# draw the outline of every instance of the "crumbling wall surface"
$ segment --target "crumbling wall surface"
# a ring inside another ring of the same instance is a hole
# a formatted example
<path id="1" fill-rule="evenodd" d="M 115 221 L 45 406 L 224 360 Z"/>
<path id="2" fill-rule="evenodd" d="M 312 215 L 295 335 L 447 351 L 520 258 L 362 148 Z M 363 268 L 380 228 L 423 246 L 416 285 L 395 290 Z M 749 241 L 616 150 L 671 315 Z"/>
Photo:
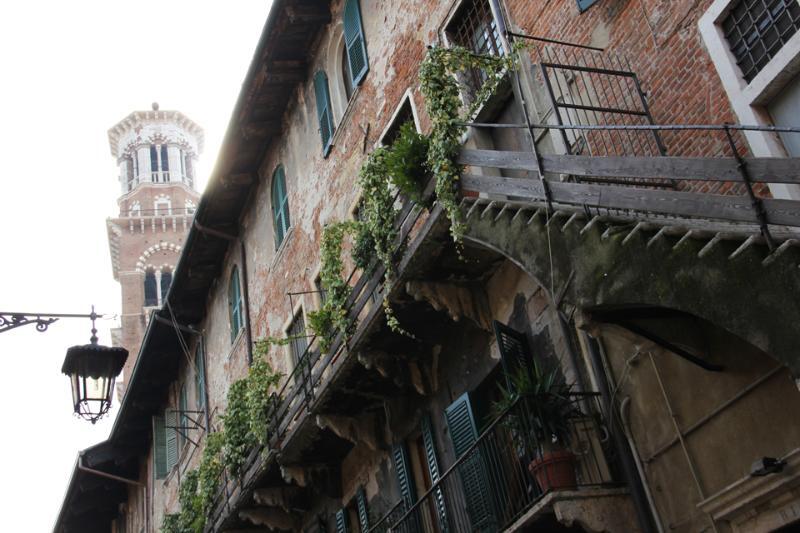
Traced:
<path id="1" fill-rule="evenodd" d="M 787 369 L 761 351 L 719 328 L 695 318 L 669 319 L 637 320 L 639 325 L 709 361 L 725 366 L 723 372 L 709 372 L 665 349 L 616 326 L 597 326 L 594 332 L 600 335 L 611 367 L 617 398 L 625 406 L 623 419 L 628 426 L 663 525 L 674 531 L 697 531 L 709 526 L 711 518 L 698 505 L 732 484 L 748 477 L 752 463 L 762 457 L 783 457 L 796 448 L 800 438 L 800 427 L 794 414 L 800 406 L 800 395 Z M 756 516 L 760 512 L 754 501 L 747 515 Z"/>

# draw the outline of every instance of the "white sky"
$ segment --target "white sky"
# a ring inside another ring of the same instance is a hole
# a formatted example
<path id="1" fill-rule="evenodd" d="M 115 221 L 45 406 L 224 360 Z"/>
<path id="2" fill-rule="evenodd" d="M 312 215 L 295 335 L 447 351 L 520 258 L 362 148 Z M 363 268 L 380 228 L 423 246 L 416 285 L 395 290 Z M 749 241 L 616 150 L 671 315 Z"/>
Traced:
<path id="1" fill-rule="evenodd" d="M 164 109 L 179 109 L 206 129 L 205 151 L 198 166 L 201 187 L 212 168 L 238 92 L 269 9 L 270 0 L 138 0 L 130 3 L 117 0 L 41 1 L 0 2 L 0 170 L 0 227 L 3 234 L 0 261 L 0 311 L 88 313 L 92 303 L 103 313 L 119 313 L 119 285 L 113 280 L 104 219 L 116 214 L 116 198 L 120 193 L 115 162 L 108 151 L 107 130 L 135 109 L 148 109 L 154 100 Z M 78 450 L 105 439 L 111 426 L 112 416 L 94 426 L 71 416 L 69 385 L 60 369 L 67 346 L 89 342 L 89 320 L 61 320 L 41 335 L 30 325 L 0 335 L 0 473 L 0 531 L 51 532 Z M 99 321 L 100 343 L 109 344 L 113 320 Z"/>

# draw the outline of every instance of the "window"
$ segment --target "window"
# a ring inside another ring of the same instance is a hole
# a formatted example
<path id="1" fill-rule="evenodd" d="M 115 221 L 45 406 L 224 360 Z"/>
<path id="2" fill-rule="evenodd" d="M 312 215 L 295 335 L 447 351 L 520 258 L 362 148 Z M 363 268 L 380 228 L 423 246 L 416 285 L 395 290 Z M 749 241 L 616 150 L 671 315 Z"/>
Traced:
<path id="1" fill-rule="evenodd" d="M 276 250 L 283 241 L 291 224 L 289 210 L 288 198 L 285 181 L 285 173 L 283 167 L 279 166 L 275 171 L 273 176 L 271 194 L 275 242 Z"/>
<path id="2" fill-rule="evenodd" d="M 327 156 L 331 149 L 334 130 L 330 100 L 329 86 L 327 76 L 324 71 L 318 71 L 314 78 L 314 86 L 319 127 L 323 149 L 323 155 Z"/>
<path id="3" fill-rule="evenodd" d="M 186 173 L 185 175 L 186 179 L 186 183 L 189 187 L 194 188 L 194 175 L 193 164 L 191 154 L 185 158 Z"/>
<path id="4" fill-rule="evenodd" d="M 197 345 L 194 358 L 195 380 L 195 394 L 197 409 L 200 410 L 205 410 L 205 376 L 204 355 L 203 344 L 201 340 Z"/>
<path id="5" fill-rule="evenodd" d="M 179 397 L 179 411 L 180 431 L 178 432 L 178 450 L 181 450 L 187 441 L 186 436 L 189 426 L 189 421 L 187 413 L 188 409 L 187 388 L 186 382 L 181 387 Z"/>
<path id="6" fill-rule="evenodd" d="M 797 31 L 800 24 L 800 4 L 795 0 L 738 0 L 732 4 L 728 13 L 721 21 L 722 30 L 745 80 L 749 83 L 788 41 Z"/>
<path id="7" fill-rule="evenodd" d="M 359 0 L 346 0 L 343 15 L 343 23 L 345 43 L 345 49 L 347 57 L 347 73 L 351 82 L 351 89 L 361 83 L 369 69 L 368 61 L 359 4 Z"/>
<path id="8" fill-rule="evenodd" d="M 582 12 L 589 8 L 592 5 L 598 1 L 596 0 L 577 0 L 577 4 L 580 11 Z"/>
<path id="9" fill-rule="evenodd" d="M 364 533 L 369 530 L 369 517 L 368 513 L 366 495 L 363 487 L 359 487 L 353 499 L 343 508 L 338 511 L 335 516 L 336 533 Z"/>
<path id="10" fill-rule="evenodd" d="M 294 366 L 297 366 L 302 356 L 304 355 L 307 348 L 307 340 L 304 320 L 302 308 L 295 316 L 287 331 L 287 336 L 290 340 L 289 346 Z"/>
<path id="11" fill-rule="evenodd" d="M 320 305 L 324 305 L 327 299 L 327 290 L 323 286 L 320 274 L 314 280 L 315 291 L 317 291 L 319 299 Z"/>
<path id="12" fill-rule="evenodd" d="M 155 183 L 165 182 L 169 182 L 169 168 L 168 149 L 167 145 L 162 145 L 150 144 L 150 155 L 151 181 Z"/>
<path id="13" fill-rule="evenodd" d="M 243 325 L 242 316 L 242 304 L 241 291 L 238 271 L 238 267 L 235 266 L 230 277 L 228 290 L 229 306 L 229 314 L 231 341 L 233 343 L 237 336 Z"/>
<path id="14" fill-rule="evenodd" d="M 161 302 L 165 301 L 167 294 L 171 284 L 172 278 L 172 274 L 171 270 L 167 269 L 161 272 L 161 277 L 160 290 Z"/>
<path id="15" fill-rule="evenodd" d="M 348 57 L 347 52 L 347 47 L 343 45 L 342 50 L 342 78 L 344 86 L 346 99 L 349 103 L 350 98 L 352 97 L 353 91 L 352 74 L 350 70 L 350 66 Z"/>
<path id="16" fill-rule="evenodd" d="M 505 55 L 497 28 L 488 0 L 465 0 L 448 25 L 446 32 L 451 42 L 480 54 L 489 55 Z M 472 91 L 477 91 L 484 82 L 485 74 L 479 69 L 473 69 L 467 76 L 466 82 Z"/>
<path id="17" fill-rule="evenodd" d="M 158 305 L 158 294 L 156 274 L 153 269 L 149 269 L 145 272 L 144 287 L 144 305 L 149 307 Z"/>
<path id="18" fill-rule="evenodd" d="M 401 126 L 408 122 L 415 124 L 413 111 L 410 99 L 406 96 L 403 102 L 397 110 L 395 115 L 391 122 L 385 131 L 381 139 L 381 144 L 385 146 L 391 146 L 395 141 L 399 135 Z"/>
<path id="19" fill-rule="evenodd" d="M 171 215 L 171 201 L 167 198 L 160 198 L 154 202 L 154 214 L 157 216 L 166 216 Z"/>
<path id="20" fill-rule="evenodd" d="M 126 185 L 126 189 L 128 192 L 134 189 L 136 185 L 136 174 L 134 168 L 135 153 L 134 156 L 127 156 L 125 159 Z"/>
<path id="21" fill-rule="evenodd" d="M 155 479 L 164 479 L 177 463 L 178 455 L 178 450 L 177 433 L 175 429 L 177 419 L 175 410 L 170 409 L 166 409 L 162 415 L 154 416 L 152 420 L 154 457 L 154 466 L 153 471 Z"/>

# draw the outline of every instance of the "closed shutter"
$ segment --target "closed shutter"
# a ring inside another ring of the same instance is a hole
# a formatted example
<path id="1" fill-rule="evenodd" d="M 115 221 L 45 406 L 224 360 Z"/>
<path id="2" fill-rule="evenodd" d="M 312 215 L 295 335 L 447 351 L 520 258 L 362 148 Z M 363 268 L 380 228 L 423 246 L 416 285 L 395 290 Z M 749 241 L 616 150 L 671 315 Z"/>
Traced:
<path id="1" fill-rule="evenodd" d="M 178 450 L 181 450 L 185 442 L 185 436 L 188 430 L 189 421 L 186 412 L 188 411 L 187 390 L 185 382 L 180 389 L 179 404 L 179 411 L 180 431 L 178 432 Z"/>
<path id="2" fill-rule="evenodd" d="M 348 514 L 346 509 L 342 508 L 337 512 L 335 516 L 336 528 L 336 533 L 349 533 Z"/>
<path id="3" fill-rule="evenodd" d="M 314 78 L 314 84 L 317 110 L 320 132 L 323 148 L 323 152 L 326 157 L 329 152 L 332 144 L 333 130 L 334 132 L 331 110 L 328 82 L 327 76 L 324 71 L 318 71 Z"/>
<path id="4" fill-rule="evenodd" d="M 201 340 L 197 346 L 195 353 L 195 385 L 196 403 L 199 410 L 204 410 L 205 406 L 205 375 L 204 356 L 203 343 Z"/>
<path id="5" fill-rule="evenodd" d="M 235 340 L 241 328 L 241 295 L 238 271 L 238 267 L 234 267 L 231 275 L 229 287 L 230 326 L 231 328 L 231 343 Z"/>
<path id="6" fill-rule="evenodd" d="M 422 418 L 421 429 L 425 451 L 426 460 L 432 482 L 434 485 L 439 481 L 440 477 L 439 469 L 434 439 L 430 417 L 426 415 Z M 441 486 L 437 486 L 433 493 L 436 508 L 437 516 L 441 530 L 446 533 L 449 529 L 445 499 Z"/>
<path id="7" fill-rule="evenodd" d="M 178 463 L 178 452 L 177 431 L 174 429 L 177 424 L 177 413 L 173 410 L 169 409 L 165 411 L 164 421 L 165 419 L 166 461 L 166 467 L 167 473 Z"/>
<path id="8" fill-rule="evenodd" d="M 496 338 L 501 355 L 501 361 L 509 391 L 513 391 L 511 378 L 517 373 L 520 368 L 530 369 L 532 362 L 528 341 L 525 335 L 497 321 L 493 321 L 493 325 Z"/>
<path id="9" fill-rule="evenodd" d="M 363 487 L 359 487 L 356 493 L 357 508 L 361 532 L 364 533 L 369 530 L 369 517 L 367 507 L 367 500 L 364 488 Z"/>
<path id="10" fill-rule="evenodd" d="M 154 473 L 156 479 L 162 479 L 166 477 L 168 471 L 166 463 L 166 441 L 165 420 L 163 416 L 152 416 L 153 439 Z"/>
<path id="11" fill-rule="evenodd" d="M 343 24 L 346 49 L 350 69 L 349 70 L 353 87 L 360 84 L 369 69 L 362 22 L 359 4 L 359 0 L 347 0 L 344 9 Z"/>
<path id="12" fill-rule="evenodd" d="M 467 511 L 470 519 L 473 531 L 480 531 L 491 530 L 495 525 L 492 507 L 489 480 L 484 459 L 479 446 L 471 449 L 468 457 L 460 463 L 458 469 L 464 491 Z M 456 457 L 459 458 L 467 452 L 477 440 L 478 432 L 471 405 L 469 394 L 465 393 L 445 410 L 445 414 Z"/>
<path id="13" fill-rule="evenodd" d="M 578 7 L 580 11 L 583 11 L 587 9 L 597 1 L 598 0 L 577 0 Z"/>
<path id="14" fill-rule="evenodd" d="M 408 510 L 416 503 L 417 495 L 408 450 L 405 444 L 401 443 L 394 447 L 392 453 L 401 496 L 404 504 L 403 509 Z M 418 513 L 416 511 L 406 519 L 398 530 L 407 533 L 414 533 L 421 531 Z"/>

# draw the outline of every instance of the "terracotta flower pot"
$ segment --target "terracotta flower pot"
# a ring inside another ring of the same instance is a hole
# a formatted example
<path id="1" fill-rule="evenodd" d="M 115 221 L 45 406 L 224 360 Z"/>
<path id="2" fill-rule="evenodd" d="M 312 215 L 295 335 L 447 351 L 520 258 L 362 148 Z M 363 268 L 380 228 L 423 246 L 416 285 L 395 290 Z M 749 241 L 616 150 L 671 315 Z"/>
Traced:
<path id="1" fill-rule="evenodd" d="M 543 453 L 541 457 L 530 462 L 528 466 L 529 471 L 536 480 L 543 492 L 554 490 L 575 489 L 577 484 L 575 470 L 576 458 L 569 450 L 555 450 Z"/>

